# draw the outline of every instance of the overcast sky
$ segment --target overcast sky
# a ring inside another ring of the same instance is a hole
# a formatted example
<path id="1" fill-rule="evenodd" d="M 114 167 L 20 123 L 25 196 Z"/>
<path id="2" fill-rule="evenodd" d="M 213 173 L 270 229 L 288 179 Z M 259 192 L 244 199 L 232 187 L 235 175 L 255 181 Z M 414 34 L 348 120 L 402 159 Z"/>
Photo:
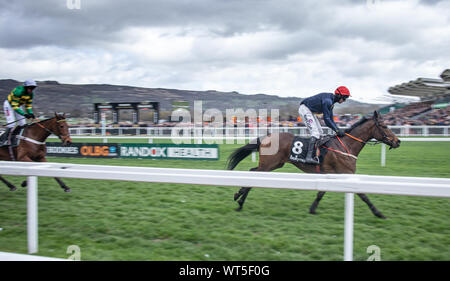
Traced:
<path id="1" fill-rule="evenodd" d="M 98 83 L 195 90 L 236 91 L 245 94 L 263 93 L 284 96 L 306 97 L 320 92 L 331 91 L 342 84 L 348 86 L 354 98 L 361 101 L 370 101 L 387 93 L 388 87 L 420 77 L 437 78 L 444 69 L 450 67 L 450 1 L 388 0 L 311 0 L 272 0 L 80 0 L 80 9 L 76 9 L 76 0 L 58 0 L 20 1 L 0 0 L 0 78 L 50 80 L 73 84 Z"/>

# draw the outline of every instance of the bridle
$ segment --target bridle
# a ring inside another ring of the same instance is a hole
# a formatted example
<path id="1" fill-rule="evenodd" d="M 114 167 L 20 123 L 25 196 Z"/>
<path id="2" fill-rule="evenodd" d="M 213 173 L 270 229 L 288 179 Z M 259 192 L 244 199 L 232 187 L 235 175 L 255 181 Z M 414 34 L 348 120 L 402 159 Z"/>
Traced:
<path id="1" fill-rule="evenodd" d="M 379 123 L 377 118 L 374 118 L 375 124 L 375 125 L 381 134 L 382 136 L 382 140 L 380 141 L 378 141 L 374 144 L 383 143 L 384 143 L 390 146 L 390 149 L 392 149 L 393 143 L 389 138 L 381 127 Z"/>
<path id="2" fill-rule="evenodd" d="M 382 128 L 378 121 L 378 119 L 374 118 L 375 125 L 378 130 L 382 136 L 382 140 L 380 141 L 376 140 L 374 141 L 370 140 L 368 141 L 364 141 L 351 135 L 347 133 L 344 134 L 355 140 L 364 144 L 374 145 L 378 144 L 383 143 L 387 144 L 391 146 L 392 144 L 392 142 Z"/>
<path id="3" fill-rule="evenodd" d="M 375 125 L 377 129 L 378 129 L 382 136 L 382 140 L 381 141 L 375 140 L 377 141 L 364 141 L 347 133 L 344 134 L 354 140 L 364 144 L 375 145 L 380 143 L 384 143 L 390 146 L 390 150 L 391 149 L 393 144 L 392 142 L 381 127 L 377 119 L 378 118 L 374 118 Z M 339 136 L 336 136 L 338 140 L 347 152 L 347 153 L 327 147 L 327 146 L 322 145 L 322 147 L 340 154 L 351 157 L 355 159 L 357 159 L 357 157 L 351 154 L 349 150 L 342 141 Z"/>
<path id="4" fill-rule="evenodd" d="M 41 121 L 39 119 L 35 119 L 35 120 L 39 121 L 31 124 L 31 125 L 35 124 L 37 125 L 49 133 L 54 135 L 58 137 L 59 139 L 63 141 L 62 137 L 66 138 L 70 136 L 68 135 L 57 134 L 48 128 L 44 126 L 44 125 L 40 123 L 47 120 L 45 120 Z M 62 122 L 66 122 L 66 119 L 59 119 L 61 120 L 56 120 L 57 123 Z M 48 120 L 50 119 L 46 119 Z M 59 129 L 58 130 L 59 132 Z"/>

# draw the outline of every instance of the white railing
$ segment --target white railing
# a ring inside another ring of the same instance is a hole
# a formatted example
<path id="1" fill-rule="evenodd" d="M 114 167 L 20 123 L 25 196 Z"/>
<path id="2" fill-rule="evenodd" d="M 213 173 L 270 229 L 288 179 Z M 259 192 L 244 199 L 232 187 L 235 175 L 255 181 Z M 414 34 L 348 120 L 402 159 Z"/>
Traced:
<path id="1" fill-rule="evenodd" d="M 157 136 L 100 136 L 96 137 L 82 136 L 75 136 L 74 139 L 87 139 L 100 138 L 104 141 L 102 142 L 107 144 L 109 139 L 119 140 L 124 139 L 147 139 L 149 143 L 153 143 L 153 139 L 165 139 L 175 141 L 189 141 L 190 144 L 192 140 L 197 144 L 208 143 L 226 144 L 231 140 L 233 144 L 235 140 L 237 144 L 243 143 L 255 139 L 252 137 L 221 137 L 223 138 L 215 137 L 179 137 Z M 450 138 L 398 138 L 403 142 L 449 142 Z M 386 166 L 386 145 L 381 143 L 381 165 L 382 167 Z M 256 163 L 256 152 L 252 152 L 252 161 Z M 56 137 L 52 135 L 49 139 L 56 139 Z"/>
<path id="2" fill-rule="evenodd" d="M 190 135 L 194 135 L 199 132 L 211 136 L 221 135 L 230 136 L 243 134 L 257 136 L 269 131 L 282 132 L 290 132 L 296 135 L 304 136 L 308 135 L 306 127 L 268 127 L 262 126 L 260 127 L 250 127 L 246 128 L 240 127 L 236 128 L 232 127 L 216 128 L 218 127 L 196 127 L 194 131 L 194 127 L 120 127 L 116 128 L 86 127 L 74 127 L 70 128 L 70 134 L 74 136 L 103 135 L 111 135 L 115 136 L 126 135 L 168 136 L 172 136 L 172 130 L 188 132 Z M 420 136 L 424 137 L 433 136 L 442 136 L 447 137 L 449 136 L 450 126 L 388 126 L 397 136 Z M 331 133 L 331 129 L 323 126 L 324 134 Z"/>
<path id="3" fill-rule="evenodd" d="M 94 127 L 73 127 L 69 128 L 69 133 L 73 136 L 123 136 L 127 135 L 140 136 L 152 136 L 157 137 L 168 136 L 172 136 L 172 131 L 185 132 L 190 136 L 194 136 L 200 134 L 210 136 L 247 136 L 254 137 L 271 132 L 289 132 L 299 136 L 307 136 L 308 132 L 306 127 L 268 127 L 263 126 L 259 127 L 250 127 L 246 128 L 242 127 L 225 127 L 223 128 L 211 127 L 126 127 L 108 128 Z M 433 136 L 450 137 L 450 126 L 387 126 L 398 136 L 407 137 L 411 136 L 416 137 L 426 137 Z M 332 130 L 327 127 L 322 127 L 325 134 L 331 134 Z M 4 130 L 4 127 L 0 132 L 1 134 Z"/>
<path id="4" fill-rule="evenodd" d="M 405 137 L 412 136 L 417 137 L 440 136 L 448 137 L 449 135 L 449 130 L 450 126 L 411 126 L 405 125 L 407 126 L 388 126 L 396 135 Z"/>
<path id="5" fill-rule="evenodd" d="M 399 177 L 333 174 L 320 175 L 288 173 L 260 172 L 250 172 L 214 170 L 180 169 L 88 165 L 53 163 L 7 162 L 0 160 L 0 168 L 2 175 L 28 176 L 28 245 L 29 253 L 36 253 L 38 248 L 37 199 L 37 176 L 51 177 L 74 178 L 105 180 L 114 180 L 148 182 L 190 184 L 216 186 L 228 186 L 306 190 L 336 192 L 346 192 L 345 211 L 344 260 L 353 260 L 353 201 L 354 193 L 370 193 L 394 195 L 450 197 L 450 179 L 434 178 Z"/>
<path id="6" fill-rule="evenodd" d="M 62 259 L 45 257 L 32 255 L 27 255 L 14 253 L 4 252 L 0 252 L 0 261 L 71 261 L 67 259 Z"/>

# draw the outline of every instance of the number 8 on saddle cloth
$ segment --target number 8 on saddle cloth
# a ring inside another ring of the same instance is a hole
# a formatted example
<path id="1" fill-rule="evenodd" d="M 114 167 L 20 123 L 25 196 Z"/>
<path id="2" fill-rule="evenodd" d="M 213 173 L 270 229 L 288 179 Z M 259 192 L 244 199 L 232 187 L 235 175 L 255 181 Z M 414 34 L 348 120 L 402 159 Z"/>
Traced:
<path id="1" fill-rule="evenodd" d="M 296 136 L 293 141 L 291 147 L 290 151 L 289 160 L 294 163 L 300 162 L 304 163 L 305 161 L 306 156 L 308 147 L 310 140 L 310 138 L 303 138 Z M 314 149 L 312 156 L 315 157 L 317 156 L 317 149 Z M 319 160 L 322 160 L 322 157 L 320 157 Z"/>

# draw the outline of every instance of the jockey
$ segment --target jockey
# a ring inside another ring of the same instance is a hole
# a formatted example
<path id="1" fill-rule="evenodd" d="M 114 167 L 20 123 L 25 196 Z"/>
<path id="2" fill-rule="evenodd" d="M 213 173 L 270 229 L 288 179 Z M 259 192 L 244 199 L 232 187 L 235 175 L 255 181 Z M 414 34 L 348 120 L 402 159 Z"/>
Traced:
<path id="1" fill-rule="evenodd" d="M 1 138 L 4 142 L 11 129 L 18 125 L 25 125 L 25 119 L 31 118 L 33 119 L 36 117 L 33 113 L 32 108 L 33 90 L 38 86 L 34 80 L 28 80 L 24 82 L 23 86 L 19 86 L 13 89 L 10 93 L 7 98 L 4 102 L 3 107 L 7 122 L 6 129 Z M 25 105 L 25 111 L 20 107 Z"/>
<path id="2" fill-rule="evenodd" d="M 323 113 L 323 118 L 326 125 L 334 131 L 335 131 L 337 136 L 341 137 L 345 135 L 344 131 L 338 128 L 333 119 L 333 107 L 336 102 L 341 103 L 345 102 L 348 97 L 350 97 L 350 91 L 344 86 L 340 86 L 335 90 L 334 94 L 330 93 L 321 93 L 307 98 L 302 101 L 299 108 L 299 113 L 308 130 L 311 135 L 311 140 L 309 144 L 305 161 L 310 164 L 319 164 L 319 160 L 311 157 L 316 143 L 323 135 L 323 131 L 320 123 L 316 116 L 312 113 Z"/>

